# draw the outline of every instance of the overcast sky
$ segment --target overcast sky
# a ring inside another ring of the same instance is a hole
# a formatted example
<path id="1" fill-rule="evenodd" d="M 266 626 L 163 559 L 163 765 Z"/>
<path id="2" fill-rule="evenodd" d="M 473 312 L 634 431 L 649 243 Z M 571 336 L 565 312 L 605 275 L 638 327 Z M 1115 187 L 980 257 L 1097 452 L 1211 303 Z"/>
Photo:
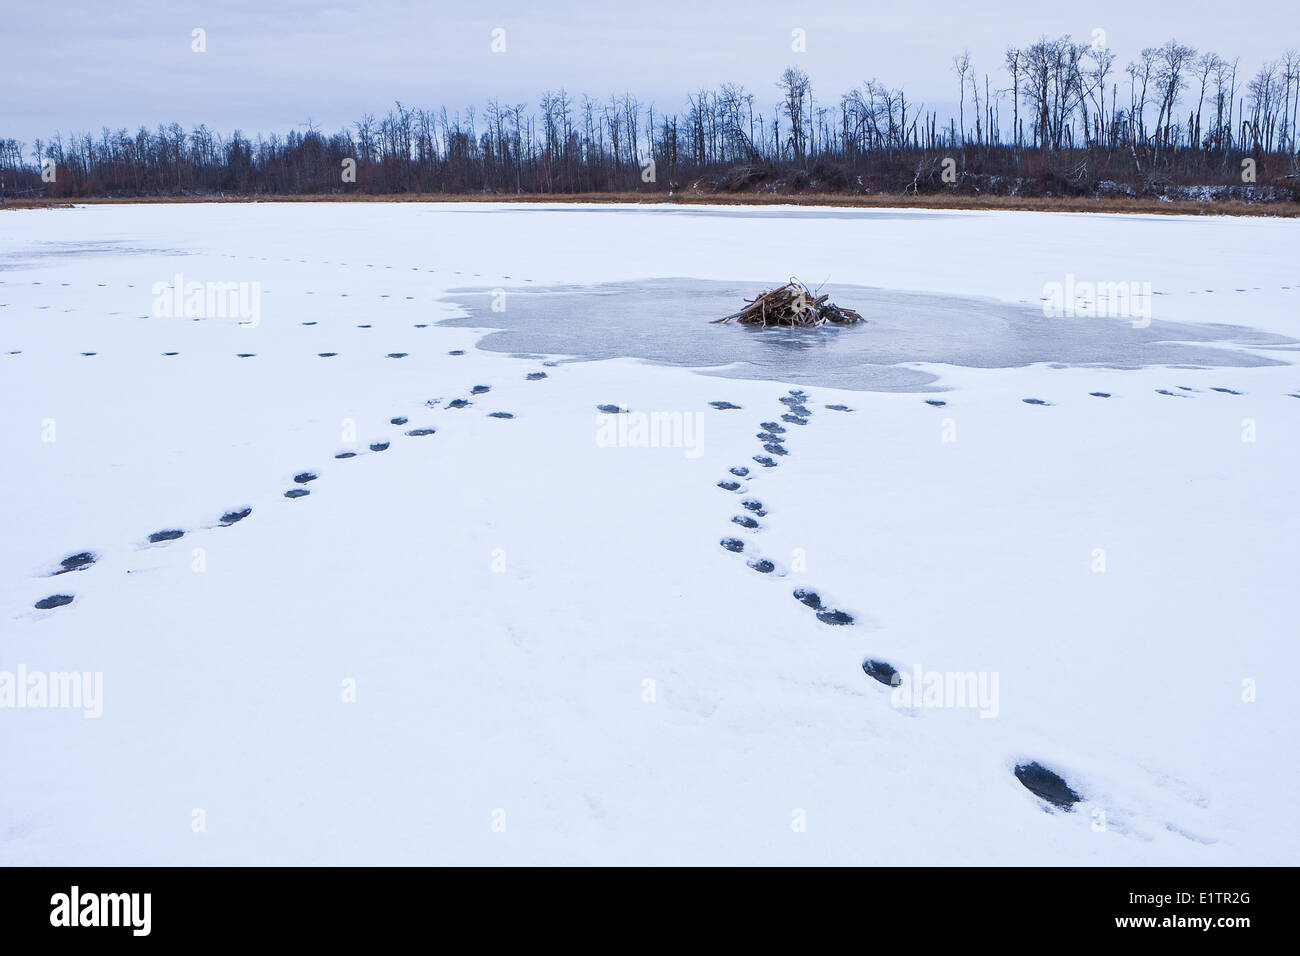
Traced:
<path id="1" fill-rule="evenodd" d="M 978 70 L 992 73 L 994 87 L 1006 84 L 1000 68 L 1006 46 L 1066 32 L 1086 42 L 1099 27 L 1118 56 L 1117 72 L 1144 47 L 1170 39 L 1240 59 L 1246 72 L 1300 44 L 1300 2 L 1255 5 L 1098 0 L 1048 12 L 1041 0 L 997 0 L 986 5 L 948 0 L 912 3 L 673 0 L 553 0 L 450 3 L 378 0 L 362 3 L 249 0 L 214 2 L 64 0 L 8 4 L 0 16 L 0 136 L 30 142 L 51 133 L 179 122 L 187 128 L 202 122 L 225 133 L 239 127 L 248 136 L 304 126 L 307 121 L 332 132 L 367 112 L 382 114 L 398 99 L 406 106 L 482 107 L 488 98 L 535 105 L 547 88 L 601 96 L 629 90 L 661 111 L 681 111 L 687 93 L 724 82 L 743 83 L 767 113 L 776 98 L 775 80 L 787 65 L 800 65 L 810 74 L 818 101 L 832 106 L 841 92 L 872 77 L 906 89 L 911 101 L 939 111 L 941 119 L 955 111 L 956 86 L 951 57 L 968 47 Z M 206 30 L 206 53 L 191 52 L 193 29 Z M 506 52 L 492 53 L 492 29 L 505 29 Z M 806 53 L 792 52 L 792 30 L 806 31 Z"/>

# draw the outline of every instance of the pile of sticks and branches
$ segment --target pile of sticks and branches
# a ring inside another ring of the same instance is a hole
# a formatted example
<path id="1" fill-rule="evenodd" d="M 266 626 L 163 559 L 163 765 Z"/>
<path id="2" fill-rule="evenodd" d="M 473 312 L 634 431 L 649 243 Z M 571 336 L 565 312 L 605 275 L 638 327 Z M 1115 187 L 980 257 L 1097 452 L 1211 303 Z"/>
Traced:
<path id="1" fill-rule="evenodd" d="M 862 321 L 862 316 L 854 310 L 840 307 L 828 301 L 829 295 L 817 296 L 799 281 L 792 278 L 787 284 L 760 294 L 739 311 L 712 321 L 716 323 L 726 323 L 734 320 L 741 324 L 798 328 L 813 328 L 828 322 L 840 324 L 852 324 Z"/>

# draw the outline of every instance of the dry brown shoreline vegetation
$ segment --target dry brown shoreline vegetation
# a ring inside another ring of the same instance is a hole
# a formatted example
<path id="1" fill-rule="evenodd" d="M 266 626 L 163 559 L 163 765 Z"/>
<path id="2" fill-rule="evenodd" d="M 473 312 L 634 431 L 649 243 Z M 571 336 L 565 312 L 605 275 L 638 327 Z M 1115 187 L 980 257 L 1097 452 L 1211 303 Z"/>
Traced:
<path id="1" fill-rule="evenodd" d="M 830 193 L 766 194 L 705 193 L 669 194 L 662 192 L 637 193 L 499 194 L 396 193 L 390 195 L 353 193 L 158 196 L 62 198 L 10 198 L 0 205 L 0 210 L 29 210 L 95 205 L 238 203 L 499 203 L 521 205 L 573 204 L 768 207 L 782 206 L 881 209 L 951 210 L 1043 212 L 1296 218 L 1300 216 L 1300 203 L 1281 202 L 1253 203 L 1237 200 L 1163 200 L 1152 197 L 1024 197 L 985 195 L 877 193 L 869 195 L 847 195 Z"/>

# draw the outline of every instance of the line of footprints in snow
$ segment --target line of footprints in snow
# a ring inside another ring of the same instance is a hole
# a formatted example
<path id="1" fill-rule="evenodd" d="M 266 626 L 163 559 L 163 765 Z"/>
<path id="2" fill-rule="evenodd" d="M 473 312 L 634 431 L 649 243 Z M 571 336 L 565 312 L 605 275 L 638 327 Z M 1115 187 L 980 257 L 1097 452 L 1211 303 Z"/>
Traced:
<path id="1" fill-rule="evenodd" d="M 64 558 L 49 576 L 54 577 L 91 568 L 99 559 L 99 553 L 92 551 L 82 551 Z M 305 470 L 294 475 L 292 481 L 297 486 L 282 492 L 285 499 L 296 499 L 310 496 L 310 489 L 306 486 L 320 477 L 315 471 Z M 76 599 L 74 594 L 59 593 L 50 595 L 35 602 L 33 606 L 36 610 L 48 611 L 71 604 Z M 229 528 L 250 516 L 253 510 L 251 506 L 244 506 L 223 512 L 216 527 Z M 170 528 L 150 533 L 146 540 L 149 545 L 162 544 L 182 538 L 188 533 L 185 529 Z M 421 437 L 436 434 L 436 428 L 429 426 L 417 426 L 404 431 L 406 437 Z M 445 403 L 446 409 L 462 409 L 475 404 L 468 398 L 455 398 Z M 387 450 L 392 442 L 386 440 L 368 443 L 370 453 L 379 453 Z M 348 449 L 334 454 L 335 460 L 346 460 L 358 457 L 359 452 Z M 471 396 L 479 396 L 489 392 L 492 386 L 479 384 L 468 389 Z M 487 417 L 497 419 L 513 419 L 515 414 L 504 411 L 487 412 Z M 538 381 L 548 377 L 546 372 L 534 371 L 525 376 L 526 381 Z M 410 424 L 406 416 L 395 416 L 388 421 L 393 426 L 404 426 Z M 440 398 L 425 401 L 426 407 L 433 409 L 441 406 L 444 401 Z M 464 355 L 464 350 L 452 350 L 449 355 Z M 554 366 L 555 362 L 545 362 L 546 366 Z"/>
<path id="2" fill-rule="evenodd" d="M 1184 385 L 1177 385 L 1174 390 L 1163 388 L 1153 389 L 1158 394 L 1171 397 L 1188 398 L 1190 394 L 1200 392 L 1204 390 Z M 1028 397 L 1021 400 L 1027 404 L 1041 406 L 1052 406 L 1053 402 L 1034 397 Z M 1228 387 L 1210 387 L 1209 391 L 1238 396 L 1245 393 Z M 409 352 L 388 352 L 383 355 L 390 359 L 403 359 L 409 357 Z M 940 399 L 925 399 L 926 404 L 936 407 L 944 407 L 949 403 Z M 316 352 L 318 357 L 327 359 L 338 357 L 341 353 L 334 351 Z M 1090 397 L 1107 399 L 1112 397 L 1111 393 L 1100 391 L 1089 392 Z M 233 356 L 239 359 L 257 358 L 257 353 L 240 352 Z M 165 357 L 173 357 L 181 355 L 180 351 L 165 351 L 160 354 Z M 6 355 L 15 356 L 24 354 L 22 350 L 7 350 Z M 95 351 L 82 351 L 81 356 L 90 357 L 100 354 Z M 415 323 L 413 328 L 424 329 L 429 327 L 429 323 Z M 1288 397 L 1300 399 L 1300 389 L 1294 392 L 1287 393 Z M 299 324 L 305 326 L 317 326 L 317 321 L 304 321 Z M 367 329 L 373 328 L 373 324 L 358 324 L 356 328 Z M 463 354 L 459 349 L 450 354 Z M 713 403 L 726 405 L 727 403 Z"/>
<path id="3" fill-rule="evenodd" d="M 786 444 L 789 426 L 802 427 L 807 425 L 813 413 L 807 404 L 809 397 L 802 389 L 792 389 L 778 400 L 787 407 L 778 420 L 762 422 L 757 436 L 763 454 L 753 454 L 752 459 L 760 468 L 776 468 L 789 453 Z M 1083 799 L 1060 775 L 1036 761 L 1015 765 L 1014 775 L 1028 790 L 1052 806 L 1068 810 Z M 746 513 L 734 515 L 730 520 L 745 531 L 754 532 L 762 527 L 758 519 L 768 516 L 768 510 L 762 501 L 749 492 L 755 474 L 749 465 L 738 465 L 729 469 L 730 477 L 717 482 L 717 487 L 742 497 L 741 506 Z M 818 593 L 810 588 L 796 586 L 791 593 L 795 599 L 814 611 L 818 621 L 829 626 L 848 626 L 855 622 L 849 613 L 826 606 Z M 863 673 L 887 687 L 898 687 L 902 678 L 897 668 L 885 661 L 869 658 L 862 662 Z M 748 567 L 761 574 L 779 573 L 774 562 L 760 555 L 747 560 Z M 720 539 L 720 546 L 730 553 L 745 554 L 747 549 L 746 541 L 733 535 Z M 718 410 L 737 410 L 742 407 L 726 401 L 709 403 Z M 853 412 L 851 408 L 840 403 L 823 406 L 830 411 Z M 1049 404 L 1036 399 L 1024 399 L 1031 404 Z M 943 401 L 929 400 L 929 404 L 945 405 Z"/>
<path id="4" fill-rule="evenodd" d="M 776 468 L 789 453 L 786 444 L 790 426 L 806 427 L 813 413 L 807 406 L 808 395 L 800 389 L 793 389 L 779 400 L 787 409 L 776 420 L 762 422 L 757 436 L 763 454 L 754 454 L 752 461 L 761 468 Z M 1027 789 L 1050 805 L 1068 810 L 1083 799 L 1059 774 L 1034 761 L 1016 765 L 1013 773 Z M 749 465 L 731 467 L 729 478 L 717 482 L 717 487 L 732 493 L 743 493 L 741 506 L 745 513 L 733 515 L 731 522 L 748 532 L 761 528 L 758 519 L 768 517 L 766 506 L 745 487 L 756 476 Z M 829 626 L 851 626 L 855 620 L 849 613 L 826 606 L 817 591 L 802 587 L 793 589 L 793 597 L 814 612 L 818 621 Z M 868 658 L 861 664 L 865 674 L 887 687 L 896 687 L 901 681 L 899 670 L 887 662 Z M 51 576 L 86 570 L 95 564 L 99 555 L 88 550 L 65 557 Z M 282 493 L 287 500 L 310 496 L 309 484 L 320 477 L 315 471 L 302 471 L 293 476 L 294 487 Z M 223 512 L 216 527 L 231 527 L 253 514 L 251 505 Z M 50 610 L 71 604 L 76 598 L 69 594 L 53 594 L 34 603 L 37 610 Z M 156 531 L 147 537 L 149 544 L 160 544 L 182 538 L 187 531 L 173 528 Z M 746 562 L 751 569 L 762 574 L 779 573 L 775 562 L 756 555 Z M 746 541 L 730 535 L 719 542 L 726 551 L 739 554 L 746 553 Z M 410 438 L 435 434 L 435 427 L 423 426 L 408 429 L 404 434 Z M 469 398 L 456 398 L 446 402 L 445 409 L 462 409 L 474 404 Z M 741 406 L 725 401 L 710 402 L 717 411 L 740 410 Z M 391 446 L 388 440 L 368 443 L 370 453 L 384 452 Z M 617 405 L 602 404 L 596 410 L 610 415 L 625 411 Z M 470 397 L 488 393 L 492 386 L 476 385 L 469 389 Z M 359 452 L 344 450 L 333 455 L 338 461 L 356 458 Z M 548 377 L 546 372 L 536 371 L 525 374 L 526 381 L 538 381 Z M 513 413 L 493 410 L 487 417 L 512 420 Z M 401 427 L 410 423 L 406 416 L 394 416 L 388 424 Z M 847 405 L 832 404 L 824 407 L 832 411 L 853 412 Z M 431 409 L 441 407 L 443 399 L 430 399 L 424 404 Z M 1026 403 L 1040 405 L 1052 404 L 1038 399 L 1023 399 Z M 928 404 L 941 407 L 947 404 L 943 400 L 927 399 Z M 1236 395 L 1241 393 L 1226 387 L 1213 390 Z M 449 355 L 464 355 L 463 350 L 452 350 Z M 1096 392 L 1097 397 L 1110 397 L 1108 393 Z M 553 368 L 555 361 L 542 363 Z"/>

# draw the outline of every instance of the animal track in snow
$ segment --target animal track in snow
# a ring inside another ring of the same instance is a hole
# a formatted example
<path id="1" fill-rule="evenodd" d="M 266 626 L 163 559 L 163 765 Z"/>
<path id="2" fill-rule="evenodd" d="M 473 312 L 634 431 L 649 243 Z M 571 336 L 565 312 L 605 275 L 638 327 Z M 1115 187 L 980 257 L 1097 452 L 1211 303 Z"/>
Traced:
<path id="1" fill-rule="evenodd" d="M 51 576 L 55 576 L 75 571 L 85 570 L 94 564 L 98 556 L 93 552 L 86 551 L 71 555 L 61 560 L 59 570 L 53 572 Z"/>

